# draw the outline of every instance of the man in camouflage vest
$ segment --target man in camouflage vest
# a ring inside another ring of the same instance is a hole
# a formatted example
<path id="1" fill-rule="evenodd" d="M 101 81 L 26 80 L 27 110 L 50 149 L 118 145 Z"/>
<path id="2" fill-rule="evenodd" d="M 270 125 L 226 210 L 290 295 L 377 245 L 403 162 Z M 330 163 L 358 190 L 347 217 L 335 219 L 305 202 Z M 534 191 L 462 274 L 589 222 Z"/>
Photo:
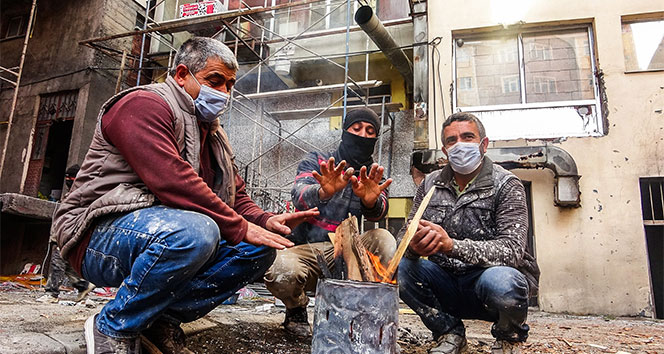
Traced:
<path id="1" fill-rule="evenodd" d="M 467 345 L 462 319 L 479 319 L 493 322 L 492 333 L 496 340 L 492 347 L 492 353 L 518 353 L 519 345 L 527 339 L 529 327 L 526 323 L 529 293 L 536 294 L 539 271 L 534 258 L 526 251 L 528 222 L 525 190 L 520 180 L 510 172 L 495 164 L 485 155 L 489 143 L 483 125 L 474 115 L 466 113 L 454 113 L 443 124 L 443 150 L 448 157 L 449 164 L 442 169 L 428 174 L 418 188 L 409 218 L 413 218 L 424 197 L 431 188 L 435 190 L 399 267 L 398 277 L 400 296 L 420 317 L 425 325 L 431 330 L 437 342 L 431 353 L 459 354 Z M 397 238 L 402 239 L 405 232 L 404 227 Z"/>

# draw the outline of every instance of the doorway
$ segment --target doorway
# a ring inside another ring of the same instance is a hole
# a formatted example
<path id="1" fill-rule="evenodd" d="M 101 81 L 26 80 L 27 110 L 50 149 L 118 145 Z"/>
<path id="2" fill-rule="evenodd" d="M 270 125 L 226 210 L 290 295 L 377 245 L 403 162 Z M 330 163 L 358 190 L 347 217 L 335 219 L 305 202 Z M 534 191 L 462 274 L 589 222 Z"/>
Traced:
<path id="1" fill-rule="evenodd" d="M 66 169 L 73 128 L 78 91 L 67 91 L 58 93 L 40 96 L 40 105 L 32 145 L 32 149 L 26 179 L 23 190 L 23 194 L 56 201 L 60 200 L 64 181 L 64 174 Z"/>
<path id="2" fill-rule="evenodd" d="M 653 304 L 655 316 L 659 319 L 664 319 L 664 178 L 660 177 L 653 178 L 640 178 L 640 186 L 642 210 L 646 241 L 647 254 L 648 258 Z"/>

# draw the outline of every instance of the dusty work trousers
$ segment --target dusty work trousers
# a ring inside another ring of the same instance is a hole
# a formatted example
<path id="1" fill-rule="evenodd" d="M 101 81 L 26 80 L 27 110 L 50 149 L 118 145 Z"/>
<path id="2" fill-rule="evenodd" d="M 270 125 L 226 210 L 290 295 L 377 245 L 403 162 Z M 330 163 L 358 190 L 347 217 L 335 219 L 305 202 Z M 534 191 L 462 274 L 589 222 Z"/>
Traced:
<path id="1" fill-rule="evenodd" d="M 285 306 L 290 309 L 305 306 L 310 302 L 304 291 L 313 291 L 321 274 L 321 270 L 317 262 L 314 249 L 321 249 L 330 268 L 334 266 L 334 250 L 332 242 L 318 242 L 309 244 L 299 245 L 288 249 L 277 251 L 276 259 L 270 269 L 266 272 L 265 279 L 266 286 L 274 296 L 284 302 Z M 384 229 L 374 229 L 361 234 L 361 241 L 368 251 L 378 256 L 385 267 L 396 251 L 396 241 L 390 232 Z"/>
<path id="2" fill-rule="evenodd" d="M 200 213 L 161 206 L 154 206 L 128 213 L 111 215 L 100 220 L 94 229 L 87 248 L 82 267 L 83 276 L 98 285 L 119 287 L 115 298 L 106 304 L 96 318 L 96 327 L 103 334 L 116 338 L 134 338 L 156 320 L 161 319 L 174 323 L 190 322 L 202 317 L 245 285 L 261 277 L 274 259 L 275 250 L 264 246 L 255 246 L 242 242 L 233 246 L 222 238 L 217 224 L 209 217 Z"/>
<path id="3" fill-rule="evenodd" d="M 525 323 L 528 311 L 528 285 L 524 275 L 513 267 L 501 266 L 471 270 L 462 274 L 455 274 L 442 268 L 437 264 L 429 260 L 403 258 L 400 263 L 398 273 L 400 298 L 418 314 L 423 322 L 432 332 L 434 340 L 444 334 L 451 333 L 465 336 L 465 329 L 462 319 L 477 319 L 494 322 L 491 333 L 495 338 L 512 342 L 525 341 L 528 336 L 529 326 Z"/>

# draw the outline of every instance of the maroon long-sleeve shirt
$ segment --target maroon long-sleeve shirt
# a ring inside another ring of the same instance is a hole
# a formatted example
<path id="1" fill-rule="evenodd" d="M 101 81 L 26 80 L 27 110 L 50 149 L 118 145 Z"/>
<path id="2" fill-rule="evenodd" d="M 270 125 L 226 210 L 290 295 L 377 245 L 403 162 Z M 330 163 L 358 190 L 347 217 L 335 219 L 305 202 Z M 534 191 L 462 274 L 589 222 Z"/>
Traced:
<path id="1" fill-rule="evenodd" d="M 248 221 L 264 227 L 269 217 L 273 215 L 262 210 L 254 203 L 245 191 L 245 184 L 241 177 L 236 174 L 236 195 L 235 204 L 232 208 L 221 200 L 211 189 L 215 176 L 210 148 L 207 124 L 199 124 L 201 131 L 201 142 L 200 175 L 180 156 L 174 129 L 174 116 L 168 104 L 155 93 L 140 90 L 130 93 L 114 105 L 103 115 L 101 128 L 105 139 L 120 151 L 122 155 L 143 182 L 162 204 L 171 207 L 199 212 L 212 218 L 218 225 L 223 238 L 233 245 L 244 239 L 248 226 Z M 81 264 L 89 239 L 89 234 L 72 254 L 72 265 L 76 266 Z"/>

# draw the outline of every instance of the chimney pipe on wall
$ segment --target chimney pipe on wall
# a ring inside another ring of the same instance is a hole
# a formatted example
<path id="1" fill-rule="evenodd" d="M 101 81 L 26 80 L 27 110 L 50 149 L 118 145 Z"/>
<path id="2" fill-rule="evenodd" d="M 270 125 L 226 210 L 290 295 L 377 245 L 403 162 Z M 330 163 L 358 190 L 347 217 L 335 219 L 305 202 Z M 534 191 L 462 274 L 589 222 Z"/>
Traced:
<path id="1" fill-rule="evenodd" d="M 354 17 L 356 22 L 362 30 L 366 32 L 369 37 L 385 55 L 388 59 L 401 74 L 409 86 L 413 87 L 413 71 L 412 64 L 401 48 L 396 43 L 387 31 L 379 19 L 375 15 L 371 6 L 362 6 L 357 11 Z"/>

